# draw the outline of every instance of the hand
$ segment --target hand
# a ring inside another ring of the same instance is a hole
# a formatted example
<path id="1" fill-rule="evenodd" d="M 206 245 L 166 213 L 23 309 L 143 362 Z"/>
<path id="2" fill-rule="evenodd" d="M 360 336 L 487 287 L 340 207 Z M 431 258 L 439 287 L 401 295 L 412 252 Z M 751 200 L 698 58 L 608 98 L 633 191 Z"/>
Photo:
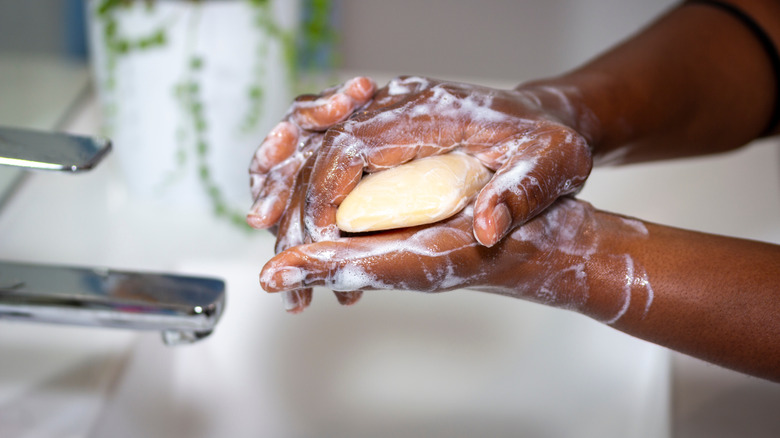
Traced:
<path id="1" fill-rule="evenodd" d="M 307 162 L 313 163 L 313 159 L 322 142 L 324 130 L 350 116 L 355 110 L 368 102 L 375 92 L 375 84 L 369 78 L 359 77 L 346 82 L 341 86 L 326 90 L 319 95 L 308 95 L 297 98 L 282 122 L 275 127 L 259 147 L 250 164 L 250 182 L 254 203 L 247 216 L 248 225 L 259 229 L 270 228 L 277 237 L 276 253 L 306 242 L 301 223 L 302 199 L 300 195 L 306 192 L 308 181 L 302 175 L 310 172 L 311 166 L 306 167 Z M 310 303 L 312 295 L 311 289 L 305 288 L 300 290 L 286 292 L 283 296 L 287 310 L 294 313 L 302 311 Z M 359 293 L 335 293 L 341 303 L 348 304 L 356 302 L 359 298 Z M 297 197 L 293 196 L 292 188 L 297 185 Z"/>
<path id="2" fill-rule="evenodd" d="M 376 86 L 370 78 L 358 77 L 347 81 L 343 85 L 326 90 L 318 95 L 305 95 L 297 98 L 282 121 L 268 135 L 257 150 L 250 163 L 250 185 L 254 202 L 247 216 L 247 221 L 250 226 L 259 229 L 269 228 L 277 224 L 288 202 L 295 179 L 305 160 L 320 148 L 325 130 L 350 116 L 354 111 L 367 103 L 374 94 Z"/>
<path id="3" fill-rule="evenodd" d="M 564 196 L 543 213 L 517 229 L 492 247 L 485 247 L 476 241 L 473 231 L 473 210 L 471 206 L 446 221 L 431 225 L 294 246 L 271 259 L 261 271 L 261 284 L 266 291 L 275 292 L 322 286 L 337 290 L 399 289 L 430 292 L 467 288 L 527 299 L 548 305 L 580 311 L 608 322 L 620 317 L 625 310 L 619 293 L 610 293 L 615 302 L 586 310 L 583 306 L 601 301 L 588 296 L 590 289 L 602 273 L 588 266 L 594 260 L 607 260 L 610 275 L 617 279 L 620 289 L 630 280 L 624 292 L 627 300 L 647 283 L 645 270 L 610 245 L 609 237 L 618 235 L 622 242 L 645 238 L 647 234 L 641 222 L 597 211 L 588 203 Z"/>
<path id="4" fill-rule="evenodd" d="M 577 191 L 589 174 L 592 166 L 591 153 L 583 136 L 562 122 L 542 105 L 542 100 L 528 92 L 512 90 L 500 90 L 413 77 L 403 77 L 394 80 L 378 92 L 364 110 L 329 128 L 325 134 L 313 168 L 304 214 L 307 234 L 315 241 L 335 239 L 341 235 L 335 224 L 335 214 L 339 204 L 360 180 L 364 172 L 373 172 L 398 165 L 414 159 L 443 153 L 456 149 L 475 156 L 496 173 L 477 197 L 474 208 L 474 232 L 478 243 L 487 246 L 494 245 L 511 230 L 537 215 L 561 196 Z"/>

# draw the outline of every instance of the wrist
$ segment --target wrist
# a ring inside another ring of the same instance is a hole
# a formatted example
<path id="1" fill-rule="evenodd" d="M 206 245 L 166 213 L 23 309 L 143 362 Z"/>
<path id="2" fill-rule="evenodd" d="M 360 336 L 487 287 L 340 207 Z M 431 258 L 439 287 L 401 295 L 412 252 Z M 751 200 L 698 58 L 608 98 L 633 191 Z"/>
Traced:
<path id="1" fill-rule="evenodd" d="M 506 290 L 508 294 L 547 305 L 574 311 L 609 324 L 617 324 L 627 320 L 644 319 L 653 301 L 653 291 L 642 257 L 642 249 L 649 237 L 649 232 L 644 223 L 639 220 L 597 210 L 591 204 L 564 196 L 543 214 L 514 231 L 505 241 L 512 248 L 505 248 L 517 259 L 510 263 L 495 264 L 499 272 L 491 272 L 490 279 L 504 279 L 494 286 Z"/>
<path id="2" fill-rule="evenodd" d="M 603 90 L 603 94 L 610 94 L 616 87 L 605 83 L 609 80 L 606 76 L 593 74 L 573 74 L 556 78 L 539 80 L 521 84 L 514 89 L 539 106 L 541 112 L 553 118 L 560 123 L 576 131 L 585 139 L 593 157 L 598 158 L 602 151 L 606 132 L 602 115 L 605 109 L 605 105 L 610 101 L 608 97 L 604 97 L 603 102 L 594 101 L 587 90 L 595 88 Z"/>
<path id="3" fill-rule="evenodd" d="M 694 156 L 730 150 L 739 147 L 756 138 L 767 127 L 775 100 L 776 83 L 770 47 L 763 40 L 780 47 L 780 26 L 773 20 L 780 8 L 776 2 L 741 2 L 743 8 L 766 32 L 766 38 L 757 38 L 755 31 L 737 18 L 716 8 L 693 4 L 673 9 L 653 23 L 645 30 L 579 68 L 562 76 L 521 85 L 517 90 L 530 90 L 541 95 L 540 91 L 553 90 L 567 95 L 571 110 L 556 110 L 563 120 L 586 136 L 592 149 L 595 164 L 618 164 Z M 543 101 L 545 106 L 562 107 L 548 95 Z M 592 114 L 590 122 L 584 115 Z"/>
<path id="4" fill-rule="evenodd" d="M 653 287 L 641 254 L 641 249 L 649 238 L 649 232 L 644 223 L 638 220 L 596 210 L 594 217 L 595 229 L 590 231 L 598 235 L 598 249 L 586 260 L 585 269 L 588 280 L 588 298 L 579 312 L 609 325 L 620 326 L 628 321 L 640 321 L 646 317 L 651 308 L 654 296 Z"/>

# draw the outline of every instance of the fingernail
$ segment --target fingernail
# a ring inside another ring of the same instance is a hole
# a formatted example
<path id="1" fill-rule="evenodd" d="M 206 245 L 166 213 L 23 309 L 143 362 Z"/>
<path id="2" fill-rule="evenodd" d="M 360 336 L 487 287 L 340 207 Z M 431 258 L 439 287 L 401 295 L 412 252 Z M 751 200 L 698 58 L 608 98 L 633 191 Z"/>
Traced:
<path id="1" fill-rule="evenodd" d="M 251 213 L 246 215 L 246 222 L 251 228 L 258 229 L 264 229 L 268 227 L 266 224 L 267 220 L 264 218 Z"/>
<path id="2" fill-rule="evenodd" d="M 271 196 L 269 197 L 265 197 L 259 198 L 251 208 L 247 216 L 247 223 L 254 228 L 265 228 L 271 225 L 275 220 L 271 215 L 278 200 L 278 196 Z"/>
<path id="3" fill-rule="evenodd" d="M 362 291 L 352 291 L 350 292 L 336 292 L 335 294 L 339 303 L 342 305 L 352 305 L 359 301 L 362 295 Z"/>
<path id="4" fill-rule="evenodd" d="M 374 93 L 376 87 L 374 81 L 367 77 L 355 77 L 347 82 L 346 91 L 352 98 L 362 102 L 363 101 L 370 98 Z"/>
<path id="5" fill-rule="evenodd" d="M 495 233 L 492 244 L 498 243 L 510 229 L 512 222 L 512 216 L 508 207 L 504 204 L 498 204 L 493 212 L 494 231 Z"/>
<path id="6" fill-rule="evenodd" d="M 489 247 L 492 246 L 502 239 L 505 234 L 509 231 L 512 223 L 512 217 L 509 209 L 505 204 L 501 203 L 495 206 L 487 219 L 486 223 L 480 224 L 484 234 L 481 240 L 478 235 L 477 239 L 484 245 Z"/>
<path id="7" fill-rule="evenodd" d="M 264 143 L 269 142 L 291 142 L 295 143 L 299 134 L 298 126 L 286 120 L 278 123 L 269 133 L 265 138 Z"/>
<path id="8" fill-rule="evenodd" d="M 260 275 L 260 282 L 263 289 L 269 292 L 280 292 L 298 289 L 302 286 L 305 278 L 305 274 L 300 268 L 289 266 L 283 266 L 278 268 L 268 267 L 263 270 Z"/>

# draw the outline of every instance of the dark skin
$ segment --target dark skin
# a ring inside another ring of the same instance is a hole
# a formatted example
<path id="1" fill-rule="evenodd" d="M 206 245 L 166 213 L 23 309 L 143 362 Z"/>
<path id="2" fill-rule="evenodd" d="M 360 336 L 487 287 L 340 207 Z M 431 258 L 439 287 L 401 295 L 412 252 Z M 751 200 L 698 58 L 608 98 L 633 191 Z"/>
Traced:
<path id="1" fill-rule="evenodd" d="M 285 185 L 261 185 L 260 205 L 249 214 L 249 222 L 259 229 L 279 225 L 278 253 L 263 269 L 260 282 L 267 291 L 299 291 L 291 309 L 300 312 L 311 300 L 310 286 L 325 285 L 337 290 L 404 289 L 433 292 L 467 288 L 532 300 L 582 313 L 632 335 L 749 374 L 780 382 L 780 246 L 677 229 L 604 212 L 570 197 L 585 180 L 593 163 L 628 163 L 707 154 L 736 149 L 764 132 L 775 104 L 775 78 L 767 54 L 745 25 L 720 9 L 694 4 L 676 8 L 624 43 L 578 69 L 562 76 L 522 84 L 514 90 L 499 90 L 404 77 L 377 91 L 366 83 L 360 99 L 349 101 L 333 95 L 350 93 L 350 87 L 327 91 L 319 103 L 291 110 L 292 117 L 316 121 L 298 128 L 295 139 L 286 143 L 288 151 L 303 138 L 316 138 L 307 157 L 293 171 L 283 158 L 252 167 L 255 174 L 290 181 Z M 448 150 L 458 150 L 478 157 L 497 173 L 468 209 L 446 221 L 417 228 L 357 236 L 342 236 L 333 225 L 334 210 L 363 174 Z M 780 1 L 732 1 L 757 20 L 780 47 Z M 359 293 L 352 292 L 344 302 L 355 302 Z"/>

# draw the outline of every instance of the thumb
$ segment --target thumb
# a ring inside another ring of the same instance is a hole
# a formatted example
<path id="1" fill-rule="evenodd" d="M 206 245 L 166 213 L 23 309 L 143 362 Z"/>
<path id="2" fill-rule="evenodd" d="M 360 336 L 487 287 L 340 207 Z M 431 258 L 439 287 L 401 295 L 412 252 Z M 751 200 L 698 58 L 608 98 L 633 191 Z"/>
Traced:
<path id="1" fill-rule="evenodd" d="M 474 209 L 474 235 L 478 242 L 485 246 L 492 246 L 502 239 L 507 233 L 538 215 L 563 195 L 574 193 L 579 190 L 593 168 L 589 150 L 584 144 L 572 145 L 564 144 L 551 150 L 543 144 L 542 147 L 531 146 L 519 151 L 509 158 L 477 196 Z"/>

